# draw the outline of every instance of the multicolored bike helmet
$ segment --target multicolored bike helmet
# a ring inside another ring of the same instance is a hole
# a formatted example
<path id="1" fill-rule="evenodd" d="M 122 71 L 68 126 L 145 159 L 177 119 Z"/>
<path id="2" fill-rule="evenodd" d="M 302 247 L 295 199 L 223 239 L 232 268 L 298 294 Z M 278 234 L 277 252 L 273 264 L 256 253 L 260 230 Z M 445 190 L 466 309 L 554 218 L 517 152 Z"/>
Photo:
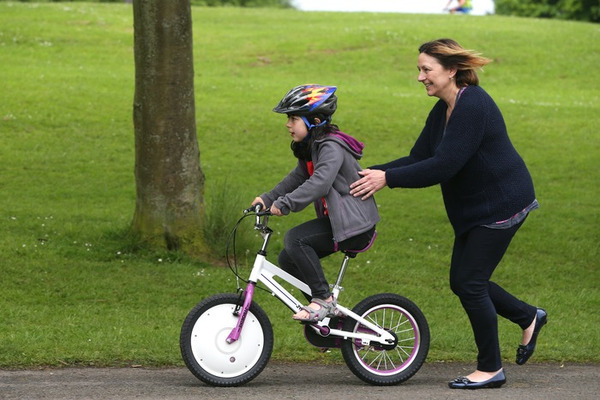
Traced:
<path id="1" fill-rule="evenodd" d="M 295 87 L 288 92 L 273 110 L 275 112 L 285 114 L 291 114 L 301 116 L 309 128 L 309 129 L 315 126 L 305 117 L 309 116 L 321 117 L 322 121 L 320 125 L 328 122 L 335 111 L 337 107 L 337 98 L 334 93 L 338 87 L 332 86 L 326 86 L 315 84 L 306 84 Z"/>

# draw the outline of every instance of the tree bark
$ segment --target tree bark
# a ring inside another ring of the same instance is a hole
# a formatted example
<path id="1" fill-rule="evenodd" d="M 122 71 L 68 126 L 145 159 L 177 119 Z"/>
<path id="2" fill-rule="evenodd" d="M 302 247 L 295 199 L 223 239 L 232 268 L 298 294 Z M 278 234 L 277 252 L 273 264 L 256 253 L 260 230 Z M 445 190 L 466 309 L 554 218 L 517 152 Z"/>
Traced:
<path id="1" fill-rule="evenodd" d="M 135 160 L 136 206 L 131 230 L 145 242 L 172 250 L 195 251 L 203 249 L 203 198 L 204 178 L 200 165 L 200 156 L 196 134 L 192 27 L 190 0 L 133 0 L 134 22 L 135 90 L 133 113 L 135 136 Z"/>

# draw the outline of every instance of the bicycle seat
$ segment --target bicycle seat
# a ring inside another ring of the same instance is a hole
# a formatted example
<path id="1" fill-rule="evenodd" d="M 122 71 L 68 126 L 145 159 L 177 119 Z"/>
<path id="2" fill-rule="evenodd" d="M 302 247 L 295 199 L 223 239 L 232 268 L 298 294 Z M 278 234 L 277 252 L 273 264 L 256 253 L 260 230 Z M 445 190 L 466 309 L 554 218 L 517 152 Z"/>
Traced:
<path id="1" fill-rule="evenodd" d="M 358 250 L 342 250 L 342 252 L 346 255 L 351 258 L 355 258 L 358 254 L 366 251 L 371 248 L 375 240 L 377 235 L 377 231 L 374 231 L 373 235 L 370 241 L 367 246 L 362 249 Z"/>

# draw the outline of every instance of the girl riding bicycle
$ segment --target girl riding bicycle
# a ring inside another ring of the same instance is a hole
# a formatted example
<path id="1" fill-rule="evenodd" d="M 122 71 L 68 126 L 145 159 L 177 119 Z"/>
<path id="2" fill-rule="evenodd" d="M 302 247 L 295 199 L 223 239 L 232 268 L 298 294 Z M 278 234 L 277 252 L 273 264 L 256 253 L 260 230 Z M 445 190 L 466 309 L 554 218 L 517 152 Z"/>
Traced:
<path id="1" fill-rule="evenodd" d="M 320 321 L 334 314 L 336 305 L 319 259 L 341 250 L 361 249 L 369 245 L 375 233 L 375 226 L 379 219 L 377 207 L 373 198 L 362 200 L 350 194 L 349 184 L 361 178 L 357 172 L 362 169 L 357 161 L 362 157 L 363 144 L 340 130 L 331 120 L 337 106 L 336 87 L 308 84 L 292 88 L 273 110 L 288 116 L 286 126 L 292 138 L 291 149 L 298 161 L 297 166 L 270 191 L 255 198 L 253 205 L 260 204 L 269 208 L 273 215 L 281 216 L 300 211 L 313 202 L 318 217 L 288 230 L 284 238 L 284 248 L 277 259 L 282 268 L 307 284 L 311 290 L 311 303 L 292 317 L 297 320 L 305 322 Z"/>

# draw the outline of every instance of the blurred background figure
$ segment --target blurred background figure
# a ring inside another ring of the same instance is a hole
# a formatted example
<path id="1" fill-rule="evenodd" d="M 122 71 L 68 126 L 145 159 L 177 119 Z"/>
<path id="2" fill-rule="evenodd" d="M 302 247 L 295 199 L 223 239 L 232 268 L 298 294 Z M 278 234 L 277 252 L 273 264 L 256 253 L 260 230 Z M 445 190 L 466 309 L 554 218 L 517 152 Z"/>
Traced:
<path id="1" fill-rule="evenodd" d="M 448 13 L 450 8 L 458 7 L 458 0 L 423 0 L 411 1 L 371 0 L 367 1 L 361 0 L 290 0 L 290 3 L 293 8 L 305 11 L 330 11 L 353 12 L 379 12 L 402 13 L 431 14 L 439 14 Z M 494 14 L 495 8 L 494 0 L 467 0 L 470 15 L 485 15 Z M 467 4 L 461 7 L 467 8 Z M 448 3 L 444 8 L 447 1 Z"/>
<path id="2" fill-rule="evenodd" d="M 470 0 L 449 0 L 444 9 L 444 10 L 449 12 L 452 13 L 461 13 L 466 14 L 471 12 L 472 8 L 472 1 Z"/>

